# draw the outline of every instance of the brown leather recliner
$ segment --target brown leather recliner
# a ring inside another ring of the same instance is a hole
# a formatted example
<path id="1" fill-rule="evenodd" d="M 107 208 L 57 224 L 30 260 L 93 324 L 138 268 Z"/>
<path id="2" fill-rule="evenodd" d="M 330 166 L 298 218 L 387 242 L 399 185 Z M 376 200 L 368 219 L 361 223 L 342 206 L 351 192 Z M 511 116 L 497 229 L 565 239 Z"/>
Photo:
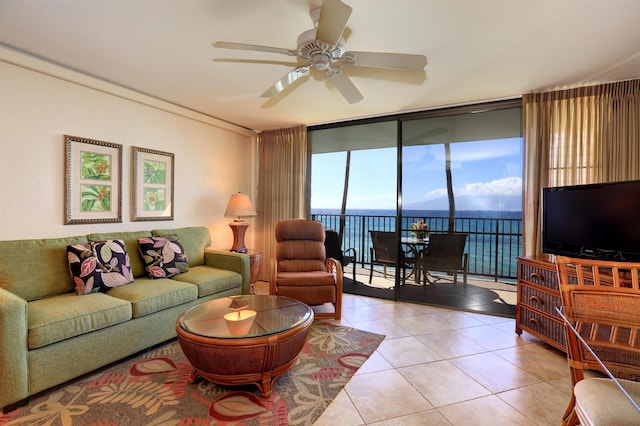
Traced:
<path id="1" fill-rule="evenodd" d="M 277 222 L 275 229 L 276 245 L 275 258 L 271 260 L 270 281 L 269 294 L 293 298 L 313 307 L 327 303 L 333 304 L 334 312 L 326 312 L 322 309 L 315 309 L 315 318 L 330 318 L 341 319 L 341 313 L 343 276 L 341 264 L 334 259 L 327 259 L 324 245 L 325 233 L 323 225 L 319 222 L 301 219 L 293 219 Z"/>

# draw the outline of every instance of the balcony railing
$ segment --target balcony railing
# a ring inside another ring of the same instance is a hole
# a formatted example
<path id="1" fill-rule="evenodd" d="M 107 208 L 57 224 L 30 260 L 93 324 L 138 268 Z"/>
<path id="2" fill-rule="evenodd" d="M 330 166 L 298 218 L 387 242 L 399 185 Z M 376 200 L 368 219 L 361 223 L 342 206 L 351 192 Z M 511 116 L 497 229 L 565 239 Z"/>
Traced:
<path id="1" fill-rule="evenodd" d="M 465 251 L 468 255 L 469 261 L 469 274 L 492 278 L 496 281 L 501 280 L 515 280 L 517 276 L 517 257 L 521 255 L 522 220 L 510 218 L 456 217 L 454 221 L 454 231 L 469 234 Z M 344 214 L 343 248 L 354 247 L 357 253 L 357 262 L 362 267 L 368 266 L 370 262 L 370 254 L 371 240 L 368 230 L 396 231 L 396 216 L 355 215 Z M 422 216 L 402 216 L 401 221 L 402 237 L 410 236 L 410 224 L 421 220 L 427 224 L 430 232 L 447 232 L 448 217 Z M 322 222 L 325 228 L 340 231 L 341 214 L 312 214 L 312 219 Z"/>

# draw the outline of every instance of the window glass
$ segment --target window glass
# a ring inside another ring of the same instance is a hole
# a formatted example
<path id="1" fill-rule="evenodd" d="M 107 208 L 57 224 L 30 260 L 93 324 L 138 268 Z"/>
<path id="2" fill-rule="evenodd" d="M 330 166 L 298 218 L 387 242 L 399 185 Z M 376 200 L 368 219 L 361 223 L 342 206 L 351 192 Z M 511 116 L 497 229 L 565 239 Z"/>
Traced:
<path id="1" fill-rule="evenodd" d="M 374 121 L 347 123 L 308 129 L 311 152 L 311 218 L 323 221 L 326 227 L 343 232 L 343 247 L 357 247 L 358 263 L 366 266 L 369 262 L 371 244 L 368 231 L 372 229 L 396 231 L 396 218 L 400 218 L 401 238 L 411 237 L 411 224 L 420 221 L 426 222 L 431 232 L 468 232 L 469 273 L 494 278 L 517 278 L 516 260 L 521 251 L 522 165 L 523 151 L 521 109 L 518 101 L 498 105 L 474 106 L 402 115 Z M 398 216 L 395 209 L 399 204 L 402 210 Z"/>

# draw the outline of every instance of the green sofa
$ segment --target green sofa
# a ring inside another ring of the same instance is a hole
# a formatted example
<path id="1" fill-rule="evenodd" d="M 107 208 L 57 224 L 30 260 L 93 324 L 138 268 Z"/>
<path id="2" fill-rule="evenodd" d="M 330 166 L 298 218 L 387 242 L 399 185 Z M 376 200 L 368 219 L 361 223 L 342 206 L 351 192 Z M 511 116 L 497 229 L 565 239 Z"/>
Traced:
<path id="1" fill-rule="evenodd" d="M 210 235 L 207 227 L 186 228 L 92 234 L 67 238 L 0 241 L 0 409 L 6 411 L 37 393 L 175 337 L 175 324 L 178 316 L 190 307 L 207 300 L 250 292 L 249 255 L 210 249 Z M 70 245 L 105 240 L 122 240 L 129 255 L 134 282 L 102 292 L 77 296 L 68 265 L 66 247 Z M 171 278 L 150 279 L 138 248 L 138 238 L 173 235 L 178 237 L 186 253 L 189 270 Z"/>

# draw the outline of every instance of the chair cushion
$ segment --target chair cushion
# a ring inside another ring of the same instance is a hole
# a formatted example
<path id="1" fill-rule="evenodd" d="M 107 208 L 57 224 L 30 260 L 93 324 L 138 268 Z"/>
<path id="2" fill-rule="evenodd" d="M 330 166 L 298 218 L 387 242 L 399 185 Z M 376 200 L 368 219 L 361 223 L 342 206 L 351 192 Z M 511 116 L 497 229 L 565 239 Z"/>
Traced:
<path id="1" fill-rule="evenodd" d="M 142 238 L 138 240 L 139 251 L 143 258 L 149 277 L 153 279 L 158 278 L 169 278 L 189 270 L 189 266 L 187 256 L 181 243 L 177 236 L 164 236 L 162 237 L 152 237 Z"/>
<path id="2" fill-rule="evenodd" d="M 107 240 L 107 241 L 76 244 L 67 246 L 67 258 L 72 279 L 74 283 L 77 295 L 84 295 L 94 292 L 105 292 L 112 288 L 131 283 L 134 279 L 131 272 L 130 261 L 124 242 L 120 240 Z"/>
<path id="3" fill-rule="evenodd" d="M 278 262 L 278 271 L 287 272 L 296 272 L 325 271 L 325 266 L 326 252 L 324 243 L 325 235 L 324 227 L 320 222 L 300 219 L 294 219 L 292 220 L 284 220 L 277 223 L 275 229 L 275 236 L 277 241 L 275 255 Z"/>
<path id="4" fill-rule="evenodd" d="M 334 273 L 324 271 L 300 272 L 278 272 L 277 279 L 277 286 L 298 286 L 305 287 L 329 285 L 336 286 L 336 279 Z"/>
<path id="5" fill-rule="evenodd" d="M 228 270 L 220 269 L 207 266 L 196 266 L 189 269 L 189 271 L 173 277 L 174 280 L 193 284 L 198 288 L 198 297 L 202 297 L 231 289 L 242 287 L 242 276 L 235 272 Z"/>
<path id="6" fill-rule="evenodd" d="M 576 399 L 576 411 L 582 424 L 605 425 L 640 425 L 640 414 L 613 381 L 607 378 L 589 378 L 580 381 L 575 385 L 574 392 Z M 619 379 L 625 389 L 635 401 L 640 401 L 640 383 L 623 379 Z"/>
<path id="7" fill-rule="evenodd" d="M 324 260 L 316 259 L 288 259 L 284 260 L 280 260 L 278 263 L 278 271 L 290 273 L 303 272 L 307 273 L 316 272 L 321 273 L 326 271 Z"/>
<path id="8" fill-rule="evenodd" d="M 278 285 L 277 290 L 277 296 L 283 296 L 298 300 L 308 305 L 321 305 L 328 302 L 335 303 L 337 299 L 336 289 L 336 285 L 325 285 L 303 286 L 298 285 L 294 286 Z"/>
<path id="9" fill-rule="evenodd" d="M 325 233 L 324 227 L 321 222 L 302 219 L 280 220 L 276 225 L 274 233 L 275 232 L 276 241 L 279 242 L 289 240 L 305 240 L 318 241 L 324 245 Z"/>
<path id="10" fill-rule="evenodd" d="M 33 301 L 28 303 L 28 341 L 29 349 L 33 349 L 80 335 L 105 328 L 132 319 L 132 314 L 131 302 L 115 298 L 103 293 L 93 293 L 79 298 L 73 293 L 66 294 Z"/>
<path id="11" fill-rule="evenodd" d="M 130 302 L 132 306 L 132 317 L 136 318 L 156 312 L 194 300 L 197 298 L 198 291 L 196 286 L 192 284 L 184 283 L 171 279 L 152 279 L 145 277 L 136 279 L 133 283 L 124 286 L 115 288 L 107 292 L 110 296 Z"/>

